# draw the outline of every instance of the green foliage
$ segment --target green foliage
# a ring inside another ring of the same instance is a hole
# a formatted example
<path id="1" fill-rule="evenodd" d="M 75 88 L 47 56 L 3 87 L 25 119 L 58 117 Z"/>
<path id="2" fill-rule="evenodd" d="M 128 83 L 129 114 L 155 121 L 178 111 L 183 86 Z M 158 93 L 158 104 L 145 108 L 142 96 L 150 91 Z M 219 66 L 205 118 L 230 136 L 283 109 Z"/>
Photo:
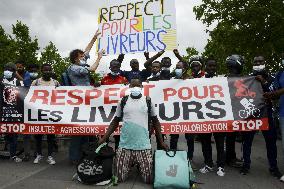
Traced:
<path id="1" fill-rule="evenodd" d="M 193 47 L 189 47 L 186 49 L 187 55 L 182 58 L 187 59 L 185 60 L 189 61 L 189 58 L 194 55 L 198 55 L 200 53 L 196 50 L 197 49 Z"/>
<path id="2" fill-rule="evenodd" d="M 284 4 L 282 0 L 213 0 L 202 0 L 202 4 L 193 8 L 197 19 L 201 21 L 208 26 L 217 25 L 213 30 L 209 32 L 211 38 L 205 48 L 204 56 L 212 56 L 216 58 L 220 65 L 220 73 L 225 73 L 225 67 L 224 63 L 227 56 L 231 54 L 240 54 L 244 56 L 246 60 L 245 71 L 247 74 L 251 71 L 253 57 L 257 55 L 261 55 L 265 56 L 271 70 L 275 71 L 279 69 L 279 65 L 280 55 L 284 50 Z"/>
<path id="3" fill-rule="evenodd" d="M 53 70 L 56 74 L 59 80 L 62 78 L 60 77 L 62 74 L 68 67 L 70 65 L 69 60 L 68 58 L 62 58 L 58 51 L 58 50 L 55 45 L 51 42 L 49 42 L 49 44 L 45 47 L 41 53 L 41 57 L 39 61 L 41 65 L 44 64 L 48 64 L 52 65 Z"/>

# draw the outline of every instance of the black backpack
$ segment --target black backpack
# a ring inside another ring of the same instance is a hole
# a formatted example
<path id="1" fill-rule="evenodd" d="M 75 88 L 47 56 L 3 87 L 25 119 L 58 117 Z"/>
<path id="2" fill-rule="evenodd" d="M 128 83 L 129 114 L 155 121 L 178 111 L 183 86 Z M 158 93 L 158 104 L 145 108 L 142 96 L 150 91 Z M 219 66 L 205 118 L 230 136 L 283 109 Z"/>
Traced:
<path id="1" fill-rule="evenodd" d="M 147 109 L 148 115 L 148 130 L 150 134 L 152 132 L 151 121 L 151 98 L 148 96 L 146 96 L 146 100 L 148 111 Z M 123 118 L 124 112 L 124 108 L 126 104 L 129 97 L 128 95 L 126 96 L 124 96 L 121 101 L 121 121 Z"/>
<path id="2" fill-rule="evenodd" d="M 111 179 L 113 175 L 112 168 L 113 162 L 113 158 L 115 155 L 115 153 L 112 148 L 108 146 L 104 146 L 97 152 L 91 153 L 86 156 L 81 160 L 77 166 L 77 173 L 78 177 L 83 184 L 87 184 L 90 185 L 99 183 L 105 181 L 111 180 Z"/>

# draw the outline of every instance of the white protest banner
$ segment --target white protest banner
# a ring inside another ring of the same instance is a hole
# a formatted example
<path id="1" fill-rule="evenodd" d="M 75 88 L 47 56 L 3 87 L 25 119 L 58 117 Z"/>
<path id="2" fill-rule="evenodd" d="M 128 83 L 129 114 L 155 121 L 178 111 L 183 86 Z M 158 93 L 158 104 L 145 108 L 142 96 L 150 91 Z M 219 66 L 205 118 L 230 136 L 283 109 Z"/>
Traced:
<path id="1" fill-rule="evenodd" d="M 176 35 L 176 19 L 175 0 L 114 0 L 108 5 L 99 9 L 99 28 L 101 32 L 101 36 L 98 40 L 97 45 L 97 50 L 105 49 L 107 54 L 121 54 L 145 52 L 152 52 L 166 50 L 172 51 L 172 50 L 177 48 Z"/>
<path id="2" fill-rule="evenodd" d="M 145 83 L 143 92 L 145 96 L 150 96 L 155 107 L 155 110 L 162 125 L 162 133 L 195 133 L 263 130 L 268 129 L 268 123 L 266 107 L 262 96 L 263 92 L 260 83 L 256 81 L 254 77 L 247 78 L 216 78 L 210 79 L 176 80 L 164 81 Z M 102 86 L 98 88 L 90 87 L 31 87 L 27 95 L 24 88 L 20 101 L 16 107 L 17 116 L 8 120 L 5 119 L 14 115 L 13 110 L 13 103 L 7 104 L 5 100 L 1 102 L 1 123 L 0 132 L 14 132 L 34 134 L 60 134 L 75 135 L 104 134 L 115 115 L 117 104 L 120 100 L 128 92 L 128 87 L 123 85 L 113 85 L 111 86 Z M 19 115 L 25 119 L 18 119 Z M 25 107 L 18 107 L 22 104 Z M 1 89 L 2 93 L 6 90 Z M 8 112 L 5 110 L 10 107 Z"/>

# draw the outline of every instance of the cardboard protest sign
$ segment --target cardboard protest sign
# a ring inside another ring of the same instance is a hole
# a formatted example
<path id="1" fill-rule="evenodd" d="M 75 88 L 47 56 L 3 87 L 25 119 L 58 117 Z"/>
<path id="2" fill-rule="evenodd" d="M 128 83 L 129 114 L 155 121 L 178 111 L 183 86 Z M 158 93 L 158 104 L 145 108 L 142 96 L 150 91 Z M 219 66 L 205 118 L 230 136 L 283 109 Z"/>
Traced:
<path id="1" fill-rule="evenodd" d="M 236 131 L 268 130 L 268 122 L 266 106 L 262 96 L 263 92 L 260 83 L 256 81 L 254 77 L 247 78 L 224 78 L 184 80 L 174 80 L 145 83 L 143 94 L 151 97 L 157 115 L 162 125 L 162 132 L 176 134 L 185 133 L 231 132 Z M 20 95 L 22 103 L 19 103 L 18 114 L 22 115 L 24 119 L 12 123 L 1 118 L 0 132 L 13 132 L 35 134 L 55 134 L 78 135 L 103 134 L 107 131 L 108 126 L 115 115 L 118 103 L 128 92 L 128 87 L 123 85 L 112 85 L 110 86 L 102 86 L 98 88 L 88 87 L 60 87 L 56 88 L 47 86 L 43 87 L 31 87 L 27 95 Z M 26 94 L 24 88 L 22 94 Z M 5 108 L 5 104 L 1 109 Z"/>
<path id="2" fill-rule="evenodd" d="M 99 16 L 98 20 L 99 24 L 99 28 L 102 34 L 98 40 L 97 45 L 98 50 L 105 49 L 107 54 L 121 54 L 145 52 L 152 52 L 166 50 L 172 51 L 173 49 L 177 48 L 176 38 L 176 21 L 175 0 L 120 0 L 118 1 L 111 1 L 111 4 L 99 9 Z"/>

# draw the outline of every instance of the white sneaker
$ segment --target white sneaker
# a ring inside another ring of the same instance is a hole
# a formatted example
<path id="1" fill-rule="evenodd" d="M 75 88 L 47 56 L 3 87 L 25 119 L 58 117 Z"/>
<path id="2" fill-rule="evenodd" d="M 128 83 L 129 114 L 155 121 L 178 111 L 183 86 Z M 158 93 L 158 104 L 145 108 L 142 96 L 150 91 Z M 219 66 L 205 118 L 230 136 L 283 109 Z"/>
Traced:
<path id="1" fill-rule="evenodd" d="M 16 156 L 13 156 L 12 159 L 14 162 L 18 163 L 22 162 L 22 159 Z"/>
<path id="2" fill-rule="evenodd" d="M 208 173 L 213 171 L 213 168 L 206 165 L 206 166 L 200 169 L 199 171 L 204 174 Z"/>
<path id="3" fill-rule="evenodd" d="M 52 156 L 48 156 L 47 161 L 48 164 L 52 165 L 56 164 L 56 162 Z"/>
<path id="4" fill-rule="evenodd" d="M 221 177 L 225 176 L 224 168 L 220 167 L 218 167 L 217 175 Z"/>
<path id="5" fill-rule="evenodd" d="M 36 164 L 40 163 L 41 159 L 42 161 L 43 156 L 41 155 L 37 155 L 37 156 L 34 161 L 34 164 Z"/>
<path id="6" fill-rule="evenodd" d="M 284 182 L 284 174 L 280 179 L 281 182 Z"/>

